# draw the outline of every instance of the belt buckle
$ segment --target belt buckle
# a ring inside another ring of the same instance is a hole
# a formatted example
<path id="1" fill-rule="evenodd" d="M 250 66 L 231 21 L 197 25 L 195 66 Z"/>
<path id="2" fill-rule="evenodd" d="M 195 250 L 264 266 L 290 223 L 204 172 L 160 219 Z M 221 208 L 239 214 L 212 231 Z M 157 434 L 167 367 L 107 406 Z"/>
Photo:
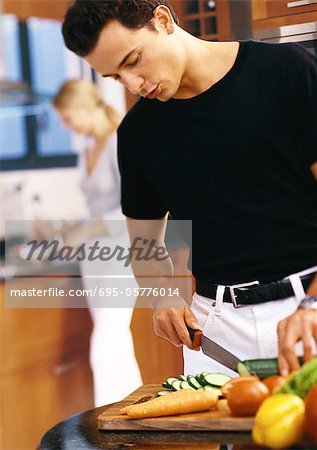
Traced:
<path id="1" fill-rule="evenodd" d="M 241 305 L 237 304 L 236 297 L 237 297 L 234 291 L 237 288 L 245 288 L 249 286 L 259 285 L 260 284 L 257 280 L 252 282 L 246 283 L 237 284 L 229 286 L 228 286 L 229 288 L 231 299 L 234 306 L 236 308 L 243 306 L 247 306 L 245 305 Z"/>

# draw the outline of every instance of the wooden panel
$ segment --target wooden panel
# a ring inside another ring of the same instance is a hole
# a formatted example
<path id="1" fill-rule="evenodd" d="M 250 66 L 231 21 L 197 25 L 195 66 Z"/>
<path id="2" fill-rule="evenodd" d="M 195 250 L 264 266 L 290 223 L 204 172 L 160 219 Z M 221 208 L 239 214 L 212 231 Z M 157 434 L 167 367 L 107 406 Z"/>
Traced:
<path id="1" fill-rule="evenodd" d="M 253 20 L 263 19 L 267 17 L 267 7 L 266 0 L 252 0 L 252 16 Z"/>
<path id="2" fill-rule="evenodd" d="M 287 25 L 294 25 L 304 23 L 317 21 L 317 11 L 315 12 L 305 13 L 294 15 L 290 15 L 282 17 L 276 17 L 274 18 L 257 20 L 253 21 L 253 29 L 256 30 L 275 28 Z"/>
<path id="3" fill-rule="evenodd" d="M 2 9 L 3 13 L 9 13 L 17 15 L 20 20 L 25 20 L 30 17 L 51 18 L 51 19 L 62 20 L 65 14 L 67 8 L 68 0 L 60 0 L 56 1 L 48 0 L 4 0 L 2 4 Z"/>
<path id="4" fill-rule="evenodd" d="M 93 406 L 92 378 L 89 366 L 89 340 L 91 329 L 91 321 L 88 309 L 41 309 L 5 308 L 4 284 L 0 284 L 0 423 L 1 434 L 0 448 L 26 450 L 37 447 L 41 435 L 49 428 L 66 417 Z M 23 280 L 26 288 L 35 284 L 31 280 Z M 47 287 L 47 280 L 42 280 L 42 288 Z M 60 282 L 67 283 L 67 278 Z"/>
<path id="5" fill-rule="evenodd" d="M 156 336 L 153 330 L 152 315 L 152 310 L 147 308 L 135 308 L 131 324 L 131 329 L 133 336 L 136 357 L 141 371 L 142 379 L 144 383 L 158 383 L 171 376 L 183 373 L 183 366 L 182 349 L 175 347 L 167 341 Z"/>
<path id="6" fill-rule="evenodd" d="M 304 5 L 293 7 L 288 7 L 287 4 L 295 0 L 267 0 L 267 17 L 277 17 L 295 14 L 307 13 L 317 11 L 317 3 L 309 5 Z"/>
<path id="7" fill-rule="evenodd" d="M 56 371 L 53 364 L 34 365 L 27 370 L 19 372 L 14 375 L 0 378 L 0 392 L 1 402 L 0 409 L 1 423 L 2 449 L 28 450 L 37 448 L 40 438 L 48 429 L 68 416 L 72 415 L 93 407 L 92 379 L 87 354 L 71 359 L 68 366 L 60 367 L 60 372 Z"/>
<path id="8" fill-rule="evenodd" d="M 135 420 L 129 420 L 126 415 L 120 414 L 120 409 L 131 404 L 144 396 L 149 396 L 155 394 L 161 387 L 160 385 L 150 384 L 141 387 L 126 398 L 112 406 L 102 413 L 98 418 L 98 425 L 99 429 L 108 430 L 177 430 L 188 430 L 195 431 L 199 430 L 206 431 L 224 431 L 228 430 L 235 431 L 251 431 L 254 425 L 254 417 L 234 417 L 232 416 L 225 400 L 220 401 L 217 409 L 205 412 L 188 414 L 154 418 L 147 418 Z"/>
<path id="9" fill-rule="evenodd" d="M 88 351 L 89 339 L 92 327 L 92 323 L 88 309 L 39 309 L 5 308 L 4 295 L 4 284 L 0 285 L 0 314 L 1 318 L 0 327 L 1 332 L 0 353 L 0 372 L 25 367 L 42 360 L 45 355 L 55 356 L 57 365 L 60 361 L 67 359 L 69 355 L 77 352 Z M 23 280 L 24 289 L 32 288 L 34 281 L 30 280 Z M 47 288 L 47 280 L 42 280 L 42 289 Z M 65 279 L 64 284 L 69 282 Z M 39 282 L 37 279 L 37 288 Z"/>
<path id="10" fill-rule="evenodd" d="M 230 40 L 231 38 L 231 26 L 230 15 L 229 2 L 226 0 L 218 0 L 217 3 L 217 9 L 218 13 L 217 20 L 217 28 L 218 40 L 223 41 Z"/>

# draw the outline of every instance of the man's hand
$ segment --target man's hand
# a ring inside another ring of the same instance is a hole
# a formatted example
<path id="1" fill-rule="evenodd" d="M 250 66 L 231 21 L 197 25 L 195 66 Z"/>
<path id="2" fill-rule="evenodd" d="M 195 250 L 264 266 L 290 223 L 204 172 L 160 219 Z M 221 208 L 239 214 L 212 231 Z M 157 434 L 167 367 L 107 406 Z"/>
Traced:
<path id="1" fill-rule="evenodd" d="M 186 324 L 195 329 L 199 329 L 199 325 L 196 318 L 188 307 L 187 303 L 183 299 L 183 305 L 165 308 L 156 307 L 153 312 L 153 319 L 154 331 L 156 335 L 165 339 L 166 339 L 174 345 L 178 347 L 185 345 L 189 348 L 197 351 L 200 349 L 193 346 L 188 332 L 186 326 Z"/>
<path id="2" fill-rule="evenodd" d="M 282 376 L 286 376 L 293 371 L 299 369 L 300 365 L 295 350 L 295 344 L 299 341 L 303 341 L 304 361 L 305 362 L 312 358 L 314 349 L 314 341 L 317 342 L 317 311 L 299 309 L 290 316 L 279 322 L 277 331 L 278 335 L 279 353 L 279 370 Z"/>

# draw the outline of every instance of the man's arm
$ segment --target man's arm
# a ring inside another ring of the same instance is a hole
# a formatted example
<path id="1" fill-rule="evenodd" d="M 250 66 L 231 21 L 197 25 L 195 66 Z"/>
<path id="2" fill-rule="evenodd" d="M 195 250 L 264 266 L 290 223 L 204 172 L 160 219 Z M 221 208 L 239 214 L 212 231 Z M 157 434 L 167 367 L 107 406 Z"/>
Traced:
<path id="1" fill-rule="evenodd" d="M 137 243 L 138 251 L 134 250 L 131 255 L 131 263 L 136 280 L 141 288 L 147 288 L 147 292 L 154 289 L 158 292 L 172 293 L 175 289 L 173 282 L 173 264 L 165 245 L 165 237 L 167 222 L 167 217 L 157 220 L 136 220 L 129 218 L 127 220 L 131 244 L 131 248 L 133 248 L 133 242 Z M 181 296 L 175 295 L 156 296 L 152 295 L 145 297 L 149 302 L 153 310 L 153 322 L 155 334 L 169 341 L 176 346 L 186 345 L 189 349 L 195 349 L 193 346 L 186 328 L 186 324 L 195 329 L 199 328 L 198 323 L 185 300 Z M 139 256 L 148 254 L 146 260 Z M 159 257 L 157 251 L 160 248 Z"/>
<path id="2" fill-rule="evenodd" d="M 292 315 L 279 322 L 278 327 L 279 357 L 279 370 L 282 375 L 287 376 L 290 371 L 297 370 L 300 366 L 295 350 L 295 345 L 298 341 L 302 341 L 304 354 L 303 354 L 305 362 L 312 358 L 314 350 L 314 346 L 317 342 L 317 311 L 311 310 L 297 309 Z M 310 285 L 307 291 L 307 296 L 317 296 L 317 275 Z M 313 163 L 310 168 L 317 181 L 317 163 Z"/>

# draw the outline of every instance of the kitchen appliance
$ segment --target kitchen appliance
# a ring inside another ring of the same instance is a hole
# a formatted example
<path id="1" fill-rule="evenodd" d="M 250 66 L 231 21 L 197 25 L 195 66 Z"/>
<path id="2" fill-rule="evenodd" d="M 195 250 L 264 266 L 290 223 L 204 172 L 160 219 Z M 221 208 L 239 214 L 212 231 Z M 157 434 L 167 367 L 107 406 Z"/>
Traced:
<path id="1" fill-rule="evenodd" d="M 310 22 L 307 23 L 292 25 L 283 26 L 276 28 L 260 30 L 255 30 L 254 35 L 255 39 L 267 42 L 277 43 L 281 43 L 292 42 L 298 43 L 317 56 L 317 22 Z"/>
<path id="2" fill-rule="evenodd" d="M 181 415 L 129 420 L 126 415 L 120 413 L 121 409 L 138 401 L 144 397 L 152 397 L 162 388 L 160 384 L 148 384 L 139 388 L 123 400 L 110 406 L 98 416 L 98 428 L 101 430 L 132 430 L 136 431 L 141 430 L 156 431 L 160 430 L 177 431 L 183 430 L 188 431 L 216 431 L 251 431 L 254 425 L 254 417 L 233 417 L 230 411 L 226 400 L 219 400 L 216 410 L 192 413 Z"/>

